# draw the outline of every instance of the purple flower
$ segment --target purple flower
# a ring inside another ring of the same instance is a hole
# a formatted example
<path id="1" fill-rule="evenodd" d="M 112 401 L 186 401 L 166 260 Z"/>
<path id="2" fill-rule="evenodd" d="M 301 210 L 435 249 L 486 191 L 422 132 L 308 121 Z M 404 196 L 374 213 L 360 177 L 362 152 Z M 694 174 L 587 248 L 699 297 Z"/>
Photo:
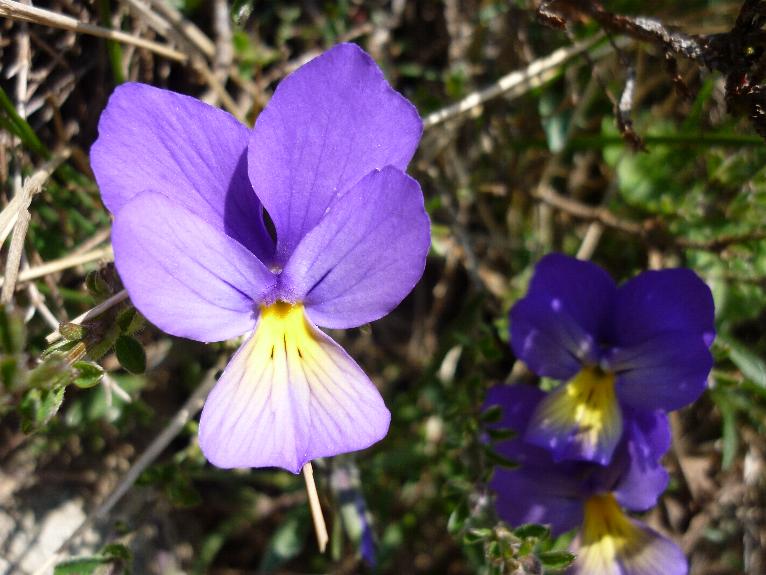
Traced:
<path id="1" fill-rule="evenodd" d="M 709 347 L 714 338 L 714 307 L 710 289 L 689 269 L 675 269 L 643 272 L 618 288 L 605 271 L 596 265 L 558 254 L 552 254 L 543 258 L 537 265 L 526 296 L 514 305 L 510 312 L 512 346 L 515 354 L 539 375 L 566 381 L 539 404 L 526 433 L 527 440 L 551 450 L 556 459 L 575 459 L 608 463 L 622 435 L 626 409 L 671 411 L 693 402 L 704 391 L 712 362 Z"/>
<path id="2" fill-rule="evenodd" d="M 228 114 L 189 97 L 135 83 L 117 87 L 99 121 L 99 137 L 91 151 L 92 164 L 104 203 L 115 216 L 112 235 L 116 265 L 133 303 L 149 320 L 168 333 L 209 343 L 248 334 L 205 403 L 200 425 L 200 445 L 207 459 L 221 468 L 279 466 L 296 473 L 311 459 L 366 448 L 386 435 L 391 417 L 378 391 L 353 359 L 317 326 L 340 329 L 358 326 L 387 315 L 412 289 L 423 273 L 430 240 L 429 222 L 418 183 L 404 173 L 423 131 L 416 108 L 389 86 L 373 60 L 354 44 L 340 44 L 284 79 L 251 131 Z M 264 209 L 274 224 L 275 242 L 264 224 Z"/>
<path id="3" fill-rule="evenodd" d="M 540 389 L 525 385 L 495 386 L 488 394 L 487 405 L 501 405 L 504 416 L 497 426 L 516 430 L 521 435 L 494 446 L 501 454 L 521 464 L 515 469 L 496 469 L 491 482 L 499 515 L 510 524 L 539 523 L 549 524 L 554 536 L 578 528 L 572 550 L 578 555 L 569 573 L 579 575 L 684 575 L 688 570 L 686 558 L 676 545 L 642 523 L 627 516 L 623 510 L 644 511 L 653 506 L 667 485 L 668 474 L 658 461 L 670 446 L 670 430 L 665 412 L 626 409 L 624 434 L 609 465 L 580 461 L 555 461 L 550 451 L 527 442 L 522 436 L 546 396 Z"/>

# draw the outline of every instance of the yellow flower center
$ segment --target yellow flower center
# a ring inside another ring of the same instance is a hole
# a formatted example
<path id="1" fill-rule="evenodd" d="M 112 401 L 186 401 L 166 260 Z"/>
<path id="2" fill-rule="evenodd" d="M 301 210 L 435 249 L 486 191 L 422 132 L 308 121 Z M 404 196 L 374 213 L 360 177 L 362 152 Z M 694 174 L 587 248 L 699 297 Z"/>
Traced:
<path id="1" fill-rule="evenodd" d="M 565 404 L 575 407 L 571 417 L 578 425 L 582 434 L 587 435 L 590 444 L 596 444 L 598 437 L 602 435 L 611 422 L 611 413 L 617 404 L 615 389 L 615 375 L 593 367 L 585 367 L 565 386 L 564 390 L 567 400 Z"/>

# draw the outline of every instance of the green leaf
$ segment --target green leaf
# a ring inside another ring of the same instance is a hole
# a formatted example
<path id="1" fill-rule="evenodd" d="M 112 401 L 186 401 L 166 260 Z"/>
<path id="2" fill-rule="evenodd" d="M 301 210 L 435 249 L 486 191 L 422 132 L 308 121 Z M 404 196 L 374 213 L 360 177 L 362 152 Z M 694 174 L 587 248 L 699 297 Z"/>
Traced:
<path id="1" fill-rule="evenodd" d="M 541 539 L 546 539 L 550 536 L 550 531 L 547 527 L 537 524 L 526 524 L 517 528 L 513 531 L 516 536 L 522 539 L 530 538 Z"/>
<path id="2" fill-rule="evenodd" d="M 29 373 L 28 382 L 29 388 L 50 389 L 66 385 L 70 382 L 72 375 L 68 365 L 62 357 L 54 356 L 50 356 Z"/>
<path id="3" fill-rule="evenodd" d="M 90 272 L 86 277 L 85 282 L 86 289 L 95 297 L 100 299 L 104 299 L 112 295 L 112 290 L 109 285 L 103 277 L 100 270 Z"/>
<path id="4" fill-rule="evenodd" d="M 461 501 L 452 512 L 448 520 L 447 529 L 450 534 L 454 535 L 462 531 L 464 525 L 470 514 L 467 502 Z"/>
<path id="5" fill-rule="evenodd" d="M 761 387 L 766 388 L 766 364 L 763 360 L 740 343 L 730 339 L 721 342 L 728 348 L 730 360 L 739 368 L 743 375 L 754 383 Z"/>
<path id="6" fill-rule="evenodd" d="M 499 422 L 502 418 L 502 408 L 498 405 L 492 405 L 481 413 L 479 417 L 479 420 L 484 423 L 495 423 Z"/>
<path id="7" fill-rule="evenodd" d="M 63 401 L 65 389 L 65 385 L 50 390 L 38 389 L 32 389 L 28 391 L 22 399 L 19 405 L 19 409 L 21 416 L 21 428 L 23 432 L 28 433 L 38 430 L 46 425 L 57 413 Z"/>
<path id="8" fill-rule="evenodd" d="M 26 339 L 26 332 L 23 317 L 18 313 L 13 312 L 4 305 L 0 307 L 0 345 L 2 345 L 2 352 L 9 354 L 16 354 L 21 353 L 24 347 Z"/>
<path id="9" fill-rule="evenodd" d="M 487 429 L 486 432 L 491 439 L 495 441 L 500 441 L 510 439 L 518 435 L 516 431 L 512 429 L 506 428 L 500 428 L 498 429 Z"/>
<path id="10" fill-rule="evenodd" d="M 117 318 L 117 323 L 124 335 L 132 335 L 144 328 L 146 324 L 145 318 L 134 307 L 130 306 L 121 311 Z"/>
<path id="11" fill-rule="evenodd" d="M 575 555 L 566 551 L 549 551 L 538 554 L 538 558 L 545 569 L 562 569 L 570 565 L 575 558 Z"/>
<path id="12" fill-rule="evenodd" d="M 484 445 L 483 448 L 488 460 L 492 464 L 512 469 L 518 467 L 518 464 L 502 455 L 488 446 Z"/>
<path id="13" fill-rule="evenodd" d="M 126 335 L 120 335 L 115 342 L 115 350 L 117 358 L 121 365 L 128 371 L 135 374 L 140 374 L 146 371 L 146 355 L 143 346 L 135 339 Z"/>
<path id="14" fill-rule="evenodd" d="M 169 499 L 174 506 L 182 508 L 187 508 L 197 506 L 202 502 L 202 497 L 188 478 L 177 472 L 166 487 L 166 493 Z"/>
<path id="15" fill-rule="evenodd" d="M 42 143 L 26 120 L 19 115 L 14 106 L 13 103 L 4 90 L 0 86 L 0 118 L 4 127 L 9 131 L 21 139 L 25 146 L 40 155 L 47 158 L 50 154 L 46 147 Z"/>
<path id="16" fill-rule="evenodd" d="M 284 521 L 276 530 L 270 540 L 260 565 L 259 571 L 265 573 L 275 572 L 285 563 L 296 556 L 303 550 L 311 522 L 306 505 L 299 505 L 288 513 Z"/>
<path id="17" fill-rule="evenodd" d="M 91 556 L 89 557 L 83 557 L 66 560 L 56 565 L 54 569 L 54 575 L 95 575 L 100 567 L 111 563 L 111 559 L 101 556 Z"/>
<path id="18" fill-rule="evenodd" d="M 103 378 L 105 373 L 102 367 L 92 362 L 84 361 L 78 361 L 73 364 L 73 368 L 78 371 L 73 381 L 73 382 L 77 387 L 85 389 L 96 386 Z"/>
<path id="19" fill-rule="evenodd" d="M 88 330 L 84 326 L 77 324 L 66 322 L 62 322 L 59 326 L 59 331 L 65 340 L 70 341 L 78 341 L 84 338 Z"/>

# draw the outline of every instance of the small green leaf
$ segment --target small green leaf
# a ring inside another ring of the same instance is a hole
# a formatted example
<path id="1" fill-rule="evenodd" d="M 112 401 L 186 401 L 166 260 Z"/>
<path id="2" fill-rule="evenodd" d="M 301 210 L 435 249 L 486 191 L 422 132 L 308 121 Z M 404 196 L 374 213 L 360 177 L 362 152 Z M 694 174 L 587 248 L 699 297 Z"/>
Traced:
<path id="1" fill-rule="evenodd" d="M 32 389 L 28 391 L 22 399 L 19 405 L 19 409 L 21 416 L 21 428 L 24 433 L 30 433 L 44 427 L 57 413 L 63 401 L 65 389 L 65 385 L 48 390 L 42 389 Z"/>
<path id="2" fill-rule="evenodd" d="M 78 387 L 85 389 L 96 386 L 103 378 L 105 373 L 102 367 L 92 362 L 84 361 L 78 361 L 73 364 L 73 368 L 77 370 L 77 374 L 72 382 Z"/>
<path id="3" fill-rule="evenodd" d="M 518 467 L 518 464 L 502 455 L 488 446 L 484 446 L 484 451 L 490 463 L 496 465 L 512 469 Z"/>
<path id="4" fill-rule="evenodd" d="M 132 335 L 144 328 L 146 324 L 145 318 L 134 307 L 130 306 L 120 312 L 117 317 L 117 323 L 122 333 L 126 335 Z"/>
<path id="5" fill-rule="evenodd" d="M 299 554 L 304 547 L 311 523 L 306 506 L 298 506 L 289 512 L 281 524 L 276 530 L 268 544 L 266 551 L 261 562 L 259 571 L 265 573 L 271 573 L 276 571 L 285 563 Z"/>
<path id="6" fill-rule="evenodd" d="M 0 342 L 2 352 L 9 354 L 16 354 L 21 353 L 24 348 L 26 337 L 26 332 L 23 318 L 18 312 L 13 312 L 4 305 L 0 307 Z"/>
<path id="7" fill-rule="evenodd" d="M 479 417 L 480 421 L 487 424 L 499 422 L 502 418 L 502 408 L 498 405 L 492 405 L 481 413 Z"/>
<path id="8" fill-rule="evenodd" d="M 112 295 L 112 290 L 109 285 L 103 277 L 100 271 L 96 270 L 91 272 L 86 276 L 85 283 L 86 288 L 90 294 L 99 299 L 104 299 Z"/>
<path id="9" fill-rule="evenodd" d="M 72 375 L 66 362 L 63 358 L 55 356 L 51 356 L 46 359 L 29 373 L 28 384 L 30 388 L 50 389 L 65 385 L 70 382 Z"/>
<path id="10" fill-rule="evenodd" d="M 467 531 L 463 538 L 464 542 L 470 545 L 483 540 L 490 538 L 493 534 L 492 529 L 486 528 L 472 528 Z"/>
<path id="11" fill-rule="evenodd" d="M 517 432 L 512 429 L 506 428 L 496 428 L 494 429 L 487 429 L 486 432 L 491 439 L 495 441 L 500 441 L 510 439 L 517 436 Z"/>
<path id="12" fill-rule="evenodd" d="M 84 338 L 88 330 L 84 326 L 77 324 L 66 322 L 62 322 L 59 326 L 59 331 L 65 340 L 70 341 L 78 341 Z"/>
<path id="13" fill-rule="evenodd" d="M 93 556 L 89 557 L 83 557 L 71 559 L 62 562 L 55 566 L 54 571 L 54 575 L 95 575 L 98 568 L 110 563 L 111 559 L 101 556 Z"/>
<path id="14" fill-rule="evenodd" d="M 522 539 L 530 538 L 541 539 L 545 539 L 549 537 L 550 531 L 547 527 L 536 524 L 526 524 L 517 528 L 513 531 L 516 536 Z"/>
<path id="15" fill-rule="evenodd" d="M 738 342 L 729 339 L 723 343 L 729 348 L 729 356 L 731 360 L 740 370 L 744 376 L 759 386 L 766 388 L 766 363 L 743 345 Z"/>
<path id="16" fill-rule="evenodd" d="M 146 355 L 143 346 L 135 339 L 126 335 L 120 335 L 115 342 L 115 350 L 117 358 L 121 365 L 128 371 L 135 374 L 140 374 L 146 371 Z"/>
<path id="17" fill-rule="evenodd" d="M 180 508 L 187 508 L 199 505 L 202 501 L 202 497 L 188 478 L 178 473 L 173 478 L 166 487 L 166 494 L 173 505 Z"/>
<path id="18" fill-rule="evenodd" d="M 575 558 L 575 555 L 566 551 L 547 551 L 539 554 L 538 557 L 544 568 L 549 569 L 562 569 L 570 565 Z"/>
<path id="19" fill-rule="evenodd" d="M 452 512 L 448 520 L 447 528 L 449 533 L 454 535 L 462 531 L 465 522 L 469 516 L 469 510 L 466 502 L 460 502 Z"/>

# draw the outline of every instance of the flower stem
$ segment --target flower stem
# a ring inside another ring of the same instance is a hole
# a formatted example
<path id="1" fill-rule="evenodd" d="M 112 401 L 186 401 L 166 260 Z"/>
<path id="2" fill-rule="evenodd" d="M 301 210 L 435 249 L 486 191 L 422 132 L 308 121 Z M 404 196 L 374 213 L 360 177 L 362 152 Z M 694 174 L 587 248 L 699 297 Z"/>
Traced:
<path id="1" fill-rule="evenodd" d="M 309 462 L 303 466 L 303 473 L 306 485 L 308 499 L 315 530 L 318 546 L 321 553 L 324 553 L 329 538 L 318 495 L 314 478 L 312 464 Z"/>

